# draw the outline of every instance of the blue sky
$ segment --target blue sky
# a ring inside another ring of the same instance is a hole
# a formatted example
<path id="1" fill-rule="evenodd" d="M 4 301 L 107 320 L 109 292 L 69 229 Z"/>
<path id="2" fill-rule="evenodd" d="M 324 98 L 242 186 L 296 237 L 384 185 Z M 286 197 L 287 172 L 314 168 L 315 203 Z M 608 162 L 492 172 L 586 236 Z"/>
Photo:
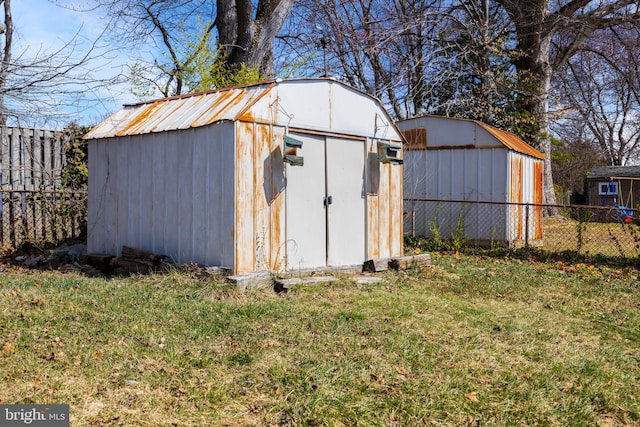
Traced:
<path id="1" fill-rule="evenodd" d="M 92 41 L 97 39 L 104 30 L 105 18 L 98 12 L 78 12 L 60 7 L 48 0 L 15 0 L 11 3 L 15 30 L 13 52 L 14 59 L 23 52 L 25 57 L 31 57 L 39 51 L 54 52 L 75 38 L 78 44 L 74 54 L 77 57 L 89 49 Z M 122 104 L 135 101 L 125 85 L 112 85 L 108 87 L 90 88 L 84 90 L 83 99 L 71 102 L 64 107 L 65 117 L 57 122 L 73 120 L 82 124 L 96 124 L 120 108 Z M 105 54 L 89 63 L 83 72 L 92 77 L 105 78 L 117 75 L 124 69 L 124 65 L 129 61 L 126 52 L 116 50 L 111 46 L 98 51 Z M 77 4 L 87 3 L 75 0 Z"/>

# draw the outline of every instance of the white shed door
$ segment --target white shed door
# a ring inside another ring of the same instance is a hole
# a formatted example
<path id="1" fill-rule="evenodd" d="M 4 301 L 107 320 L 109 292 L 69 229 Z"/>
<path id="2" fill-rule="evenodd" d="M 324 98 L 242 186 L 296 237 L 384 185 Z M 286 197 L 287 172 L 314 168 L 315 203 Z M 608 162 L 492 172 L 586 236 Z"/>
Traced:
<path id="1" fill-rule="evenodd" d="M 291 134 L 304 143 L 298 154 L 304 157 L 304 166 L 293 166 L 286 164 L 286 201 L 287 267 L 293 269 L 358 264 L 364 262 L 365 252 L 365 217 L 364 180 L 364 140 L 349 140 L 313 135 Z"/>
<path id="2" fill-rule="evenodd" d="M 354 265 L 363 263 L 365 255 L 365 201 L 364 180 L 365 150 L 364 141 L 327 138 L 326 145 L 327 194 L 331 202 L 328 206 L 328 236 L 327 265 Z"/>
<path id="3" fill-rule="evenodd" d="M 303 147 L 298 150 L 298 155 L 304 156 L 304 166 L 296 166 L 286 165 L 286 240 L 287 265 L 288 269 L 298 269 L 322 266 L 326 265 L 326 216 L 324 206 L 324 199 L 326 191 L 325 172 L 325 156 L 324 137 L 320 136 L 303 135 L 295 134 L 295 138 L 303 141 Z"/>

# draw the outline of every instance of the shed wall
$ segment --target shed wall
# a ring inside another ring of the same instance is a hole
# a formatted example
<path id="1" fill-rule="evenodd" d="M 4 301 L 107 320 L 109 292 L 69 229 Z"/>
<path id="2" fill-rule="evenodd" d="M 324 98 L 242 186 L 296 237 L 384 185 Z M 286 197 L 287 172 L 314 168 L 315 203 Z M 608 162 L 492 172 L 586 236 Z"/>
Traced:
<path id="1" fill-rule="evenodd" d="M 237 244 L 235 249 L 236 273 L 242 273 L 269 269 L 278 270 L 285 253 L 283 245 L 285 239 L 284 228 L 284 169 L 282 147 L 284 128 L 274 126 L 243 122 L 236 122 L 237 140 L 235 155 L 236 174 L 235 183 L 236 228 L 235 235 Z"/>
<path id="2" fill-rule="evenodd" d="M 509 240 L 542 240 L 542 206 L 526 206 L 521 204 L 542 204 L 542 161 L 516 152 L 509 152 L 509 188 L 507 202 L 516 203 L 509 206 L 508 226 L 509 232 Z"/>
<path id="3" fill-rule="evenodd" d="M 404 197 L 421 199 L 494 202 L 503 202 L 507 200 L 508 153 L 507 149 L 442 149 L 440 150 L 428 150 L 406 151 L 404 155 Z M 487 204 L 434 202 L 422 203 L 416 210 L 405 217 L 404 229 L 419 235 L 433 237 L 430 227 L 435 219 L 442 238 L 450 238 L 460 220 L 463 220 L 464 234 L 469 238 L 485 240 L 494 239 L 503 240 L 508 238 L 507 206 L 497 204 Z M 405 206 L 405 211 L 412 212 L 410 201 L 409 206 Z"/>
<path id="4" fill-rule="evenodd" d="M 588 204 L 596 206 L 613 206 L 617 204 L 619 206 L 626 206 L 632 209 L 637 209 L 639 202 L 638 193 L 640 193 L 640 181 L 636 178 L 632 177 L 628 178 L 618 178 L 612 179 L 618 188 L 618 194 L 614 196 L 612 195 L 600 195 L 598 187 L 599 183 L 607 183 L 611 181 L 608 177 L 602 177 L 598 178 L 589 178 L 587 181 Z"/>
<path id="5" fill-rule="evenodd" d="M 402 213 L 402 166 L 379 163 L 377 156 L 377 141 L 367 139 L 368 161 L 364 164 L 354 156 L 348 156 L 353 162 L 348 162 L 350 173 L 356 172 L 357 178 L 351 184 L 360 186 L 354 197 L 364 198 L 365 207 L 362 212 L 365 228 L 357 239 L 362 241 L 362 250 L 340 255 L 329 247 L 330 259 L 324 260 L 326 241 L 319 238 L 310 243 L 313 247 L 305 247 L 303 242 L 295 242 L 286 220 L 287 208 L 298 217 L 300 204 L 315 203 L 305 199 L 312 192 L 312 188 L 321 187 L 324 195 L 325 181 L 331 190 L 333 181 L 337 186 L 346 174 L 334 171 L 336 157 L 329 156 L 327 165 L 321 165 L 329 176 L 325 178 L 324 172 L 315 174 L 311 170 L 318 160 L 312 153 L 313 141 L 338 141 L 345 147 L 358 144 L 358 139 L 347 140 L 310 134 L 291 134 L 296 138 L 303 140 L 304 145 L 300 152 L 305 158 L 304 166 L 289 166 L 290 171 L 298 178 L 288 176 L 282 160 L 283 127 L 239 122 L 237 128 L 236 166 L 236 273 L 269 269 L 278 270 L 285 268 L 315 267 L 327 265 L 342 265 L 362 262 L 367 259 L 402 255 L 403 234 L 401 217 Z M 345 215 L 333 215 L 331 230 L 350 224 Z M 313 227 L 322 227 L 324 223 L 303 215 L 297 219 L 305 224 L 318 222 Z M 339 209 L 343 200 L 331 191 L 336 201 L 329 209 L 332 213 Z M 299 187 L 303 193 L 290 191 L 289 186 Z M 320 261 L 311 255 L 319 251 L 322 255 Z M 315 201 L 322 208 L 322 196 Z M 360 243 L 350 241 L 356 248 Z M 300 181 L 300 172 L 305 178 Z M 349 230 L 350 237 L 354 230 Z"/>
<path id="6" fill-rule="evenodd" d="M 234 181 L 233 177 L 234 159 L 234 129 L 232 123 L 223 123 L 212 126 L 191 129 L 95 140 L 89 142 L 88 252 L 120 255 L 122 246 L 130 246 L 171 256 L 177 262 L 193 262 L 234 268 Z"/>
<path id="7" fill-rule="evenodd" d="M 402 255 L 403 251 L 403 223 L 402 219 L 403 193 L 403 165 L 396 165 L 380 163 L 377 158 L 377 144 L 375 140 L 369 140 L 367 152 L 366 169 L 367 178 L 366 182 L 367 236 L 367 259 L 384 258 Z"/>

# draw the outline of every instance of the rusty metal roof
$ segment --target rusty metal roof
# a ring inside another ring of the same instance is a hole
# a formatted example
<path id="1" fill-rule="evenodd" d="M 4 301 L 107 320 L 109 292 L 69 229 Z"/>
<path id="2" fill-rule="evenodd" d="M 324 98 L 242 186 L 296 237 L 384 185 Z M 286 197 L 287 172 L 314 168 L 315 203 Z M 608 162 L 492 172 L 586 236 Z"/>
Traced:
<path id="1" fill-rule="evenodd" d="M 262 83 L 228 88 L 160 99 L 126 105 L 88 133 L 85 139 L 94 139 L 150 133 L 198 127 L 226 120 L 236 120 L 248 108 L 272 89 L 276 85 L 275 80 Z"/>
<path id="2" fill-rule="evenodd" d="M 499 129 L 479 121 L 474 120 L 474 122 L 486 130 L 504 145 L 509 148 L 517 152 L 531 156 L 540 159 L 545 159 L 545 155 L 512 133 Z"/>

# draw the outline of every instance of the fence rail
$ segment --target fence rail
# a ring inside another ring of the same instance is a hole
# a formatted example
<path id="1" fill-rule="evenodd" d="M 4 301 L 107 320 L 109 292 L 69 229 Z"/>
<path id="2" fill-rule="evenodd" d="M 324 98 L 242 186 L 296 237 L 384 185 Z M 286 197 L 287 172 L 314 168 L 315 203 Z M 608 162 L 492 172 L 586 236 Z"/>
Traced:
<path id="1" fill-rule="evenodd" d="M 597 255 L 633 258 L 640 256 L 640 220 L 637 210 L 614 206 L 550 205 L 527 203 L 481 202 L 457 200 L 419 199 L 404 199 L 404 229 L 406 234 L 429 239 L 434 243 L 434 247 L 453 248 L 464 246 L 482 247 L 491 246 L 506 246 L 510 247 L 533 246 L 552 252 L 574 251 L 586 255 Z M 555 206 L 562 215 L 543 219 L 542 210 L 550 206 Z"/>

